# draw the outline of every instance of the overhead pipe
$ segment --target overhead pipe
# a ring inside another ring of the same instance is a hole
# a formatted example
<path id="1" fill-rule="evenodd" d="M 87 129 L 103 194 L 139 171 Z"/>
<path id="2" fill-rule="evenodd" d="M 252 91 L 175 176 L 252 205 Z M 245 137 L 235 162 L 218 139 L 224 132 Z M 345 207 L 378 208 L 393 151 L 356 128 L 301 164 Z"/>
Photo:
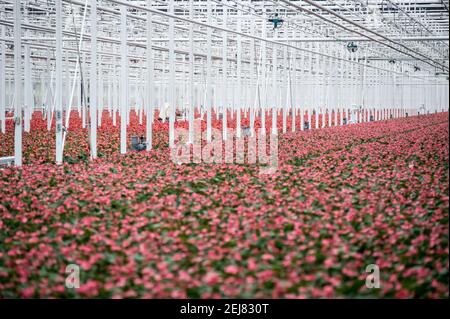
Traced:
<path id="1" fill-rule="evenodd" d="M 128 7 L 143 11 L 150 12 L 169 18 L 173 18 L 177 20 L 195 24 L 201 26 L 211 28 L 219 31 L 223 31 L 253 39 L 282 46 L 286 46 L 294 49 L 299 51 L 308 52 L 316 55 L 325 57 L 330 58 L 336 60 L 343 60 L 350 63 L 360 65 L 364 65 L 364 64 L 354 61 L 349 61 L 345 59 L 330 55 L 307 50 L 299 47 L 277 41 L 269 40 L 271 39 L 263 38 L 258 36 L 236 31 L 231 29 L 224 28 L 219 26 L 206 23 L 179 16 L 165 12 L 146 7 L 141 6 L 124 1 L 118 0 L 108 0 L 111 2 L 120 5 L 124 5 Z M 368 37 L 368 36 L 362 33 L 345 28 L 349 31 L 354 32 L 361 35 L 361 36 Z M 432 64 L 425 60 L 418 59 L 434 67 L 436 66 Z M 338 25 L 336 26 L 346 28 L 333 21 L 329 20 L 329 22 Z M 398 51 L 403 53 L 403 52 L 387 44 L 384 44 Z M 373 41 L 378 42 L 383 44 L 380 40 L 373 39 Z M 297 6 L 300 10 L 304 9 Z M 410 55 L 412 57 L 417 58 L 416 56 Z M 367 67 L 372 67 L 369 65 L 365 65 Z M 312 12 L 310 13 L 316 15 L 316 14 Z M 310 12 L 309 10 L 306 11 Z"/>
<path id="2" fill-rule="evenodd" d="M 377 32 L 371 30 L 351 20 L 344 17 L 329 9 L 310 0 L 301 0 L 336 17 L 348 23 L 368 32 L 385 40 L 389 42 L 404 48 L 409 51 L 411 51 L 422 57 L 422 59 L 407 52 L 401 50 L 379 40 L 371 37 L 361 32 L 353 30 L 323 16 L 319 14 L 307 9 L 300 6 L 299 5 L 287 0 L 280 0 L 280 1 L 297 9 L 308 13 L 319 18 L 320 19 L 332 24 L 352 33 L 354 33 L 367 38 L 375 42 L 379 43 L 399 52 L 412 57 L 429 65 L 434 67 L 439 66 L 444 69 L 448 71 L 448 67 L 420 53 L 413 50 L 402 44 L 396 42 Z M 428 61 L 429 60 L 435 63 L 434 64 Z"/>
<path id="3" fill-rule="evenodd" d="M 192 23 L 206 26 L 223 31 L 265 42 L 288 47 L 300 51 L 305 52 L 339 61 L 343 61 L 351 64 L 355 64 L 392 73 L 397 73 L 394 71 L 388 70 L 364 64 L 359 62 L 338 57 L 319 52 L 309 50 L 278 41 L 281 39 L 273 40 L 252 35 L 241 32 L 216 26 L 210 26 L 205 23 L 196 21 L 192 21 L 173 15 L 179 20 L 185 20 Z M 35 25 L 27 23 L 22 23 L 22 27 L 26 29 L 30 29 L 43 32 L 54 33 L 56 32 L 53 28 Z M 158 14 L 159 13 L 169 17 L 171 15 L 163 12 L 133 5 L 121 1 L 111 0 L 112 2 L 116 2 L 120 4 L 124 4 L 126 6 L 134 7 Z M 98 36 L 97 39 L 100 42 L 120 44 L 120 41 L 116 39 L 107 37 L 102 37 Z M 128 42 L 128 45 L 137 47 L 146 48 L 146 44 L 144 43 Z M 12 26 L 12 23 L 6 20 L 0 20 L 0 25 Z M 71 36 L 76 36 L 75 32 L 63 30 L 63 34 Z M 153 46 L 154 49 L 167 52 L 168 48 Z M 188 54 L 187 51 L 177 49 L 174 51 L 178 54 Z M 83 38 L 87 40 L 91 40 L 90 34 L 84 34 Z M 195 53 L 196 56 L 206 57 L 206 55 L 204 54 Z M 35 45 L 45 47 L 41 44 L 33 44 Z M 71 49 L 63 48 L 67 51 Z M 113 53 L 104 55 L 114 55 Z M 229 61 L 233 61 L 233 59 L 228 59 Z M 220 57 L 216 59 L 221 59 Z"/>

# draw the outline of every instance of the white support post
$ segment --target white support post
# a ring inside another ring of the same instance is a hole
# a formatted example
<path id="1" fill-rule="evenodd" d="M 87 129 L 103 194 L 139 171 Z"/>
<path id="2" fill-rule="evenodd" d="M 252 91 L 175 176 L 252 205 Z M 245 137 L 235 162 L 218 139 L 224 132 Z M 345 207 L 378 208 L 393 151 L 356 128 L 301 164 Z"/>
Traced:
<path id="1" fill-rule="evenodd" d="M 325 106 L 328 113 L 328 122 L 327 126 L 330 127 L 332 126 L 332 106 L 331 102 L 332 94 L 332 85 L 333 81 L 332 72 L 334 69 L 332 65 L 331 61 L 328 57 L 327 60 L 327 77 L 326 98 L 325 102 Z M 329 47 L 327 51 L 330 51 Z"/>
<path id="2" fill-rule="evenodd" d="M 316 63 L 313 65 L 318 67 L 316 69 L 315 67 L 315 72 L 313 76 L 314 77 L 313 84 L 314 82 L 313 91 L 313 99 L 314 103 L 313 103 L 315 110 L 315 129 L 319 129 L 319 116 L 321 95 L 320 92 L 320 82 L 319 78 L 320 66 L 320 58 L 318 55 L 316 58 Z"/>
<path id="3" fill-rule="evenodd" d="M 15 166 L 22 166 L 22 107 L 21 102 L 22 98 L 21 79 L 21 18 L 21 1 L 14 1 L 14 7 L 13 5 L 14 15 L 14 93 L 15 97 L 14 102 L 14 118 L 15 124 L 14 147 L 14 158 Z"/>
<path id="4" fill-rule="evenodd" d="M 237 64 L 236 68 L 237 78 L 236 96 L 235 107 L 237 111 L 236 118 L 236 137 L 239 138 L 241 137 L 241 119 L 242 99 L 241 97 L 242 91 L 242 38 L 238 33 L 237 38 L 237 59 L 236 64 Z M 237 31 L 241 33 L 241 23 L 242 23 L 240 15 L 240 10 L 237 19 Z"/>
<path id="5" fill-rule="evenodd" d="M 272 99 L 272 115 L 271 134 L 273 135 L 277 135 L 277 119 L 278 97 L 278 84 L 277 67 L 278 63 L 277 56 L 278 56 L 277 51 L 277 46 L 273 42 L 272 47 L 272 89 L 273 87 L 272 94 L 273 98 Z M 275 28 L 274 33 L 274 39 L 276 42 L 277 38 L 277 31 Z"/>
<path id="6" fill-rule="evenodd" d="M 96 101 L 98 101 L 97 107 L 98 127 L 101 127 L 102 123 L 102 119 L 104 107 L 104 88 L 103 67 L 101 54 L 98 58 L 98 91 L 97 95 L 98 97 Z"/>
<path id="7" fill-rule="evenodd" d="M 106 81 L 107 83 L 107 108 L 110 116 L 112 115 L 111 110 L 113 101 L 112 90 L 112 83 L 111 70 L 108 66 L 107 71 Z"/>
<path id="8" fill-rule="evenodd" d="M 63 19 L 62 4 L 62 0 L 56 0 L 56 51 L 55 55 L 56 59 L 56 96 L 55 107 L 56 129 L 56 164 L 62 164 L 63 160 L 63 129 L 62 125 L 63 121 L 63 113 L 62 106 L 63 90 L 62 81 L 63 71 L 62 50 L 63 42 L 62 25 Z"/>
<path id="9" fill-rule="evenodd" d="M 360 80 L 360 88 L 359 92 L 360 96 L 360 104 L 362 108 L 361 121 L 362 122 L 366 122 L 366 117 L 365 98 L 366 70 L 365 66 L 364 65 L 359 67 L 361 79 Z M 364 63 L 366 63 L 367 55 L 366 51 L 365 53 L 364 51 Z"/>
<path id="10" fill-rule="evenodd" d="M 155 92 L 154 84 L 155 80 L 154 75 L 154 66 L 153 45 L 153 41 L 152 39 L 153 35 L 152 12 L 147 12 L 146 20 L 147 24 L 147 28 L 146 32 L 147 38 L 146 61 L 147 74 L 146 89 L 146 150 L 150 152 L 154 144 L 152 143 L 153 137 L 153 122 L 154 112 Z M 147 6 L 151 7 L 153 0 L 147 0 Z"/>
<path id="11" fill-rule="evenodd" d="M 304 119 L 306 103 L 306 93 L 304 89 L 305 86 L 303 81 L 307 77 L 303 74 L 306 72 L 305 63 L 305 53 L 301 51 L 300 60 L 300 68 L 299 89 L 299 111 L 300 131 L 304 131 Z M 303 47 L 303 44 L 300 44 L 300 47 Z"/>
<path id="12" fill-rule="evenodd" d="M 286 134 L 287 128 L 287 114 L 289 97 L 289 87 L 290 83 L 289 72 L 289 67 L 288 54 L 289 56 L 288 47 L 284 46 L 283 54 L 284 62 L 282 81 L 283 88 L 282 103 L 283 103 L 282 108 L 282 132 Z"/>
<path id="13" fill-rule="evenodd" d="M 319 55 L 320 63 L 320 69 L 322 73 L 320 82 L 322 82 L 319 84 L 320 90 L 320 106 L 322 111 L 321 114 L 322 123 L 321 124 L 321 128 L 325 128 L 326 116 L 327 116 L 326 111 L 326 94 L 327 86 L 326 79 L 327 81 L 326 74 L 326 65 L 325 58 L 320 56 Z M 321 47 L 320 52 L 324 51 Z"/>
<path id="14" fill-rule="evenodd" d="M 339 89 L 338 87 L 339 92 L 338 97 L 339 95 L 339 104 L 338 104 L 340 119 L 339 121 L 341 126 L 345 123 L 343 120 L 345 116 L 345 111 L 348 106 L 349 105 L 345 105 L 344 100 L 345 95 L 344 92 L 345 87 L 344 86 L 345 77 L 344 72 L 344 53 L 339 54 L 341 58 L 340 65 L 340 66 Z"/>
<path id="15" fill-rule="evenodd" d="M 113 84 L 112 82 L 113 88 L 114 101 L 113 108 L 113 126 L 117 126 L 117 112 L 118 112 L 117 108 L 120 107 L 121 101 L 120 103 L 121 96 L 119 96 L 119 81 L 117 77 L 117 73 L 118 66 L 113 64 L 112 69 L 113 76 L 112 78 Z"/>
<path id="16" fill-rule="evenodd" d="M 267 97 L 266 88 L 267 82 L 266 78 L 267 66 L 267 45 L 265 41 L 262 41 L 261 45 L 262 49 L 262 55 L 261 59 L 262 63 L 261 68 L 261 81 L 260 100 L 261 106 L 260 104 L 261 118 L 261 135 L 264 136 L 266 135 L 266 117 Z M 262 29 L 262 38 L 266 40 L 267 34 L 267 28 L 265 24 L 263 24 Z M 265 20 L 267 16 L 266 13 L 266 8 L 263 9 Z"/>
<path id="17" fill-rule="evenodd" d="M 289 84 L 289 97 L 291 113 L 291 131 L 294 132 L 296 131 L 296 121 L 297 101 L 297 97 L 296 99 L 297 93 L 296 87 L 297 85 L 297 71 L 299 67 L 298 58 L 298 52 L 296 51 L 292 51 L 289 57 L 290 65 L 290 73 L 291 71 L 293 77 Z"/>
<path id="18" fill-rule="evenodd" d="M 227 36 L 227 32 L 223 32 L 222 53 L 222 137 L 224 141 L 227 140 L 227 125 L 228 107 L 227 84 L 227 73 L 228 69 L 227 58 L 228 52 L 227 48 L 228 44 Z M 229 9 L 225 6 L 222 7 L 223 13 L 222 17 L 223 21 L 223 28 L 227 28 L 228 10 Z M 191 2 L 194 0 L 190 0 Z"/>
<path id="19" fill-rule="evenodd" d="M 32 101 L 33 97 L 31 77 L 31 60 L 30 62 L 31 50 L 30 45 L 26 44 L 28 45 L 24 45 L 24 101 L 23 99 L 24 105 L 24 131 L 29 133 L 30 129 L 30 125 L 32 110 Z"/>
<path id="20" fill-rule="evenodd" d="M 250 70 L 248 73 L 249 80 L 248 93 L 249 98 L 248 100 L 248 104 L 250 115 L 250 132 L 251 136 L 254 136 L 254 131 L 255 111 L 257 103 L 257 98 L 256 91 L 259 84 L 259 76 L 257 76 L 257 80 L 255 83 L 255 39 L 251 38 L 250 41 Z M 250 34 L 254 35 L 255 26 L 255 22 L 253 18 L 251 18 L 250 25 Z M 251 106 L 253 103 L 253 107 Z"/>
<path id="21" fill-rule="evenodd" d="M 87 116 L 87 99 L 86 95 L 87 91 L 87 80 L 86 76 L 83 76 L 83 78 L 80 83 L 81 88 L 82 86 L 82 90 L 80 93 L 82 96 L 82 128 L 86 128 Z M 87 70 L 87 54 L 83 54 L 82 62 L 82 66 L 83 70 Z M 81 75 L 81 70 L 80 73 Z"/>
<path id="22" fill-rule="evenodd" d="M 175 89 L 176 82 L 175 73 L 175 44 L 174 23 L 175 23 L 173 18 L 169 18 L 169 31 L 168 35 L 169 39 L 169 81 L 168 85 L 169 101 L 169 146 L 171 149 L 174 145 L 175 133 L 175 112 L 176 108 Z M 169 13 L 173 15 L 174 13 L 174 0 L 169 0 Z"/>
<path id="23" fill-rule="evenodd" d="M 319 85 L 318 81 L 320 65 L 319 64 L 319 57 L 316 57 L 315 63 L 311 62 L 313 80 L 312 81 L 313 85 L 312 96 L 313 102 L 312 104 L 314 108 L 315 125 L 315 129 L 319 129 L 319 109 L 320 93 L 316 96 L 319 90 Z M 311 52 L 311 61 L 313 61 L 313 55 Z"/>
<path id="24" fill-rule="evenodd" d="M 64 53 L 63 58 L 64 56 L 63 63 L 63 112 L 67 115 L 66 118 L 69 118 L 69 112 L 71 105 L 70 106 L 71 101 L 69 101 L 70 95 L 70 68 L 69 55 L 69 51 L 65 49 Z M 63 147 L 64 145 L 64 133 L 63 135 Z"/>
<path id="25" fill-rule="evenodd" d="M 82 103 L 81 98 L 81 79 L 80 77 L 80 82 L 75 74 L 74 79 L 74 90 L 77 98 L 76 102 L 77 110 L 79 117 L 81 114 L 81 107 Z M 68 127 L 66 124 L 66 128 L 68 128 Z"/>
<path id="26" fill-rule="evenodd" d="M 190 144 L 194 143 L 194 127 L 195 105 L 195 101 L 194 96 L 195 92 L 194 75 L 194 58 L 195 60 L 194 53 L 194 24 L 190 22 L 189 29 L 189 86 L 188 90 L 189 100 L 189 111 L 188 115 L 189 121 L 189 129 L 188 134 L 189 136 L 188 141 Z M 189 0 L 189 14 L 190 20 L 194 20 L 194 0 Z"/>
<path id="27" fill-rule="evenodd" d="M 305 108 L 307 107 L 306 102 L 306 92 L 310 90 L 306 90 L 305 92 L 304 88 L 305 86 L 303 80 L 307 77 L 303 74 L 306 72 L 306 68 L 305 63 L 306 56 L 304 52 L 301 52 L 300 68 L 301 68 L 299 83 L 299 91 L 301 92 L 300 97 L 300 113 L 299 117 L 300 123 L 300 131 L 304 131 L 304 122 Z M 303 44 L 301 42 L 300 47 L 303 47 Z"/>
<path id="28" fill-rule="evenodd" d="M 24 44 L 23 49 L 24 66 L 23 88 L 23 98 L 22 102 L 23 110 L 23 132 L 30 132 L 30 124 L 31 120 L 30 118 L 32 110 L 31 109 L 31 101 L 32 97 L 31 86 L 31 48 L 29 44 Z M 30 22 L 29 17 L 28 10 L 24 10 L 22 18 L 22 22 Z M 30 31 L 24 28 L 24 36 L 28 38 Z"/>
<path id="29" fill-rule="evenodd" d="M 334 86 L 334 77 L 336 69 L 333 64 L 331 59 L 327 58 L 328 72 L 328 84 L 326 106 L 328 110 L 328 127 L 331 127 L 333 123 L 333 116 L 335 113 L 335 106 L 334 101 L 335 103 Z M 329 50 L 330 50 L 332 55 L 336 55 L 334 53 L 333 47 L 329 46 Z"/>
<path id="30" fill-rule="evenodd" d="M 50 57 L 50 50 L 51 49 L 47 48 L 46 53 L 46 92 L 45 101 L 46 109 L 47 129 L 49 132 L 51 129 L 51 110 L 53 102 L 52 103 L 53 97 L 53 92 L 52 88 L 53 84 L 53 71 L 51 70 Z"/>
<path id="31" fill-rule="evenodd" d="M 207 31 L 207 52 L 206 75 L 206 91 L 207 125 L 207 133 L 206 131 L 207 142 L 211 142 L 212 136 L 212 104 L 213 100 L 212 83 L 212 28 L 208 26 Z M 207 1 L 207 22 L 210 26 L 212 22 L 212 1 Z"/>
<path id="32" fill-rule="evenodd" d="M 126 24 L 127 7 L 124 5 L 120 5 L 120 11 L 121 15 L 120 16 L 121 22 L 120 27 L 121 47 L 120 45 L 121 59 L 121 64 L 120 95 L 120 111 L 121 121 L 120 125 L 121 129 L 120 140 L 120 150 L 121 154 L 125 154 L 127 151 L 127 120 L 128 98 L 128 93 L 127 95 L 128 87 L 127 83 L 128 77 L 128 68 L 127 45 L 127 22 Z"/>
<path id="33" fill-rule="evenodd" d="M 90 130 L 90 153 L 91 159 L 97 159 L 97 108 L 98 104 L 97 89 L 98 85 L 97 84 L 97 0 L 93 0 L 91 3 L 91 13 L 90 17 L 91 27 L 91 47 L 90 80 L 90 96 L 89 101 L 90 119 L 89 124 L 90 122 L 89 132 Z"/>
<path id="34" fill-rule="evenodd" d="M 6 50 L 5 41 L 0 41 L 0 100 L 0 132 L 5 133 L 6 129 L 6 88 Z M 2 24 L 0 27 L 0 37 L 4 40 L 6 34 L 5 31 L 6 27 Z M 0 5 L 0 16 L 3 20 L 4 16 L 4 5 Z"/>

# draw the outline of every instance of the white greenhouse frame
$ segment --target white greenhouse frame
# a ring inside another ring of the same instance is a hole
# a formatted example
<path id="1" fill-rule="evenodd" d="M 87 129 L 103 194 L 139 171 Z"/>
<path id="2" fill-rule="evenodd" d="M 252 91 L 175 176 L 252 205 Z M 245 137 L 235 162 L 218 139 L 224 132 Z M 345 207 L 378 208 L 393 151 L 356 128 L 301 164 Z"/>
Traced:
<path id="1" fill-rule="evenodd" d="M 316 117 L 315 128 L 319 128 L 319 113 L 328 117 L 328 125 L 344 125 L 342 113 L 349 123 L 375 121 L 427 113 L 449 111 L 449 58 L 448 1 L 444 0 L 221 0 L 25 0 L 0 0 L 0 131 L 5 134 L 7 118 L 14 118 L 14 165 L 22 166 L 22 131 L 29 131 L 32 112 L 40 110 L 47 119 L 48 130 L 55 117 L 56 151 L 55 163 L 62 164 L 66 135 L 70 133 L 69 120 L 71 111 L 79 112 L 84 127 L 88 127 L 91 158 L 97 158 L 97 128 L 102 125 L 102 111 L 108 111 L 115 125 L 120 114 L 120 153 L 127 153 L 127 130 L 130 112 L 135 112 L 148 123 L 153 123 L 156 109 L 169 117 L 169 146 L 173 146 L 177 110 L 183 113 L 189 124 L 189 142 L 194 140 L 195 110 L 205 115 L 207 141 L 212 139 L 212 114 L 224 114 L 222 138 L 227 139 L 227 114 L 236 118 L 236 135 L 241 136 L 241 113 L 250 118 L 250 134 L 254 134 L 254 120 L 259 117 L 265 135 L 268 115 L 272 117 L 271 134 L 286 133 L 288 114 L 292 115 L 291 131 L 304 130 L 305 114 Z M 276 13 L 285 21 L 277 29 L 267 20 Z M 147 151 L 152 149 L 152 125 L 146 125 Z M 281 113 L 283 126 L 278 128 L 274 120 Z M 352 42 L 358 47 L 353 53 L 346 45 Z M 296 126 L 296 119 L 300 119 L 300 126 Z"/>

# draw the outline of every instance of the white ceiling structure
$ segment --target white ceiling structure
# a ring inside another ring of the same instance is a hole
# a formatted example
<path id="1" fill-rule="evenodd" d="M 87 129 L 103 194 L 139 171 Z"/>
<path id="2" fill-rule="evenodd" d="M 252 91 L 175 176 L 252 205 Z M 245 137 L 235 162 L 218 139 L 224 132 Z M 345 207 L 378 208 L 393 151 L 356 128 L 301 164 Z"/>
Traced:
<path id="1" fill-rule="evenodd" d="M 7 111 L 14 111 L 14 115 L 21 128 L 23 111 L 25 131 L 29 129 L 32 110 L 44 109 L 50 121 L 55 113 L 57 136 L 57 162 L 61 162 L 64 137 L 68 128 L 70 111 L 83 113 L 83 121 L 91 123 L 94 133 L 104 110 L 122 114 L 121 131 L 126 131 L 126 115 L 131 110 L 142 111 L 148 121 L 156 108 L 163 113 L 166 107 L 172 129 L 176 110 L 187 111 L 196 108 L 205 109 L 209 135 L 211 128 L 211 109 L 217 114 L 244 109 L 254 110 L 273 109 L 317 110 L 322 113 L 352 108 L 371 109 L 395 108 L 405 110 L 440 111 L 448 106 L 449 39 L 449 13 L 447 0 L 226 0 L 158 0 L 136 1 L 114 0 L 35 0 L 24 1 L 0 0 L 0 120 L 3 132 Z M 121 151 L 126 153 L 126 134 L 121 140 Z M 95 158 L 95 136 L 90 137 Z M 274 28 L 273 19 L 279 19 L 283 22 Z M 150 125 L 146 133 L 152 134 Z"/>

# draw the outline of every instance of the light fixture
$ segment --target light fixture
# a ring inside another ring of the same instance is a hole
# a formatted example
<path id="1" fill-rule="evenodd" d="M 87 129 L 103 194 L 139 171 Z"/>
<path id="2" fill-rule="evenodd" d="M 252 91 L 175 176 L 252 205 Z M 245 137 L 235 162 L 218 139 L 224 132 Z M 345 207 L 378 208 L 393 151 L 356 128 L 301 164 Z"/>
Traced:
<path id="1" fill-rule="evenodd" d="M 275 13 L 272 17 L 268 19 L 268 23 L 269 22 L 273 24 L 273 30 L 274 30 L 281 27 L 283 25 L 284 21 L 282 18 L 279 18 L 278 13 Z"/>
<path id="2" fill-rule="evenodd" d="M 346 46 L 349 52 L 354 53 L 358 50 L 358 47 L 353 41 L 348 43 L 347 44 Z"/>

